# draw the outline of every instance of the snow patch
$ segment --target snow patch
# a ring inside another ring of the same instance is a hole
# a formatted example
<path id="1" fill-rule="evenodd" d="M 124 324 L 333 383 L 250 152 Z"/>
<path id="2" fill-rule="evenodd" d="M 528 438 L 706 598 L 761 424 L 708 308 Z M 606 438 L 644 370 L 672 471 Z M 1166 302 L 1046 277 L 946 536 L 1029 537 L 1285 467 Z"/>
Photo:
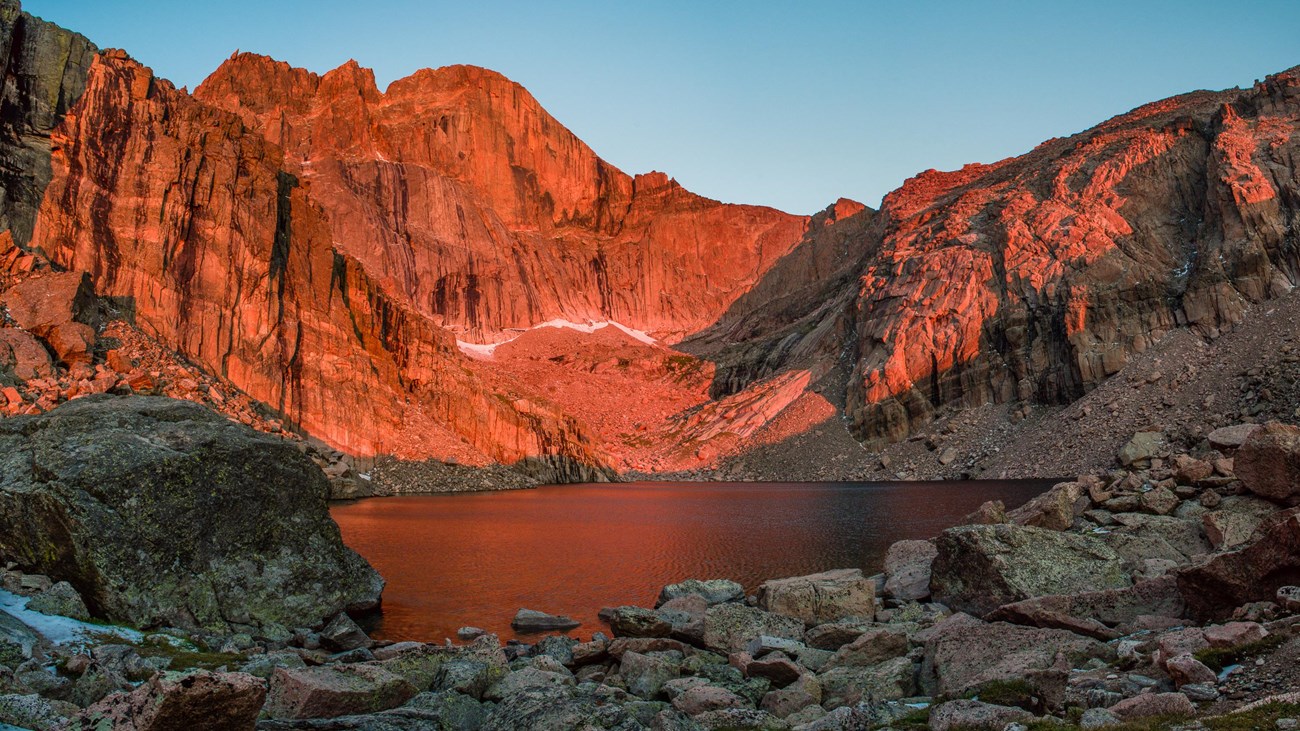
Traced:
<path id="1" fill-rule="evenodd" d="M 92 634 L 102 635 L 107 634 L 116 636 L 131 642 L 140 642 L 143 638 L 143 634 L 133 629 L 118 626 L 93 624 L 62 616 L 44 614 L 27 608 L 29 598 L 0 589 L 0 610 L 4 611 L 53 643 L 60 645 L 76 645 L 89 642 Z"/>
<path id="2" fill-rule="evenodd" d="M 614 327 L 631 337 L 646 344 L 655 344 L 657 340 L 644 331 L 635 329 L 614 321 L 589 321 L 585 323 L 579 323 L 563 319 L 553 319 L 533 326 L 524 330 L 526 332 L 548 327 L 574 330 L 586 334 L 591 334 L 607 327 Z M 493 359 L 496 348 L 517 339 L 521 335 L 517 335 L 501 342 L 480 344 L 457 340 L 457 347 L 468 356 L 486 359 Z"/>

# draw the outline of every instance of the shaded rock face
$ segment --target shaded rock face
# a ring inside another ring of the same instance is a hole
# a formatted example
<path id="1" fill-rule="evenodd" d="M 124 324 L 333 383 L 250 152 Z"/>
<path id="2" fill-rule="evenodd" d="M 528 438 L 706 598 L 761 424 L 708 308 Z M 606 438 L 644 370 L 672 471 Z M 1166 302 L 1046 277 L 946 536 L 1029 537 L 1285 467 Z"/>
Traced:
<path id="1" fill-rule="evenodd" d="M 1234 462 L 1236 473 L 1251 492 L 1268 499 L 1293 505 L 1300 502 L 1300 428 L 1282 423 L 1270 423 L 1252 433 L 1236 454 Z"/>
<path id="2" fill-rule="evenodd" d="M 383 581 L 360 556 L 345 547 L 326 510 L 327 483 L 322 473 L 289 442 L 259 434 L 193 404 L 161 398 L 99 396 L 77 400 L 44 415 L 0 420 L 0 558 L 73 584 L 95 616 L 145 627 L 158 625 L 258 633 L 320 623 L 339 612 L 378 606 Z"/>
<path id="3" fill-rule="evenodd" d="M 18 0 L 4 0 L 0 5 L 0 67 L 4 81 L 0 99 L 0 230 L 10 230 L 18 244 L 26 243 L 30 238 L 41 196 L 51 178 L 49 134 L 82 93 L 96 47 L 82 36 L 22 12 Z"/>
<path id="4" fill-rule="evenodd" d="M 1184 598 L 1190 615 L 1198 619 L 1219 618 L 1229 613 L 1228 608 L 1237 607 L 1250 602 L 1271 601 L 1276 598 L 1279 589 L 1300 582 L 1300 509 L 1292 508 L 1269 517 L 1259 527 L 1252 540 L 1236 550 L 1218 554 L 1203 563 L 1176 571 L 1178 587 Z"/>

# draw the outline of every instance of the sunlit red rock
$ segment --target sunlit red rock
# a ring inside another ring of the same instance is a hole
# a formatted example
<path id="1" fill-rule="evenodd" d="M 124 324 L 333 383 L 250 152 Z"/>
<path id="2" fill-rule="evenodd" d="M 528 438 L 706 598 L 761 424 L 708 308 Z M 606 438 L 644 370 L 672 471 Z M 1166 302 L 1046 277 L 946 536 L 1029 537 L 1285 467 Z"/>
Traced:
<path id="1" fill-rule="evenodd" d="M 497 73 L 468 65 L 420 71 L 379 91 L 372 72 L 351 62 L 320 77 L 255 54 L 233 56 L 194 92 L 197 99 L 236 113 L 252 128 L 285 150 L 285 169 L 298 176 L 328 213 L 337 247 L 358 260 L 385 291 L 464 339 L 478 342 L 503 340 L 508 329 L 529 327 L 552 319 L 616 321 L 671 341 L 709 325 L 799 239 L 809 219 L 759 207 L 725 205 L 689 193 L 663 173 L 628 176 L 607 163 L 546 112 L 526 90 Z"/>
<path id="2" fill-rule="evenodd" d="M 379 96 L 368 73 L 352 64 L 318 78 L 252 56 L 233 59 L 197 97 L 228 102 L 218 91 L 265 79 L 239 76 L 251 64 L 281 83 L 260 90 L 271 99 L 228 112 L 188 96 L 116 50 L 100 57 L 91 70 L 86 92 L 53 136 L 55 177 L 47 192 L 32 244 L 65 268 L 90 272 L 96 290 L 122 304 L 143 330 L 272 408 L 307 433 L 351 453 L 450 458 L 470 465 L 541 457 L 551 477 L 592 477 L 585 465 L 635 466 L 605 451 L 623 452 L 617 433 L 600 432 L 600 416 L 544 392 L 545 380 L 520 381 L 494 364 L 475 363 L 462 354 L 446 324 L 473 338 L 504 339 L 506 327 L 527 327 L 558 316 L 596 315 L 669 335 L 690 331 L 712 320 L 800 237 L 807 220 L 762 208 L 727 206 L 693 196 L 658 173 L 631 179 L 604 164 L 552 119 L 522 89 L 489 72 L 465 68 L 420 73 Z M 449 156 L 440 123 L 420 145 L 415 131 L 445 107 L 458 152 Z M 537 190 L 519 188 L 495 166 L 537 163 Z M 708 400 L 701 382 L 669 398 L 676 411 Z M 670 376 L 662 362 L 672 354 L 660 348 L 647 387 Z M 259 113 L 282 120 L 273 133 L 258 134 Z M 553 165 L 546 145 L 573 159 Z M 379 187 L 349 188 L 369 174 Z"/>
<path id="3" fill-rule="evenodd" d="M 892 441 L 907 436 L 941 409 L 1015 400 L 1061 403 L 1073 400 L 1121 368 L 1128 359 L 1173 327 L 1188 325 L 1212 337 L 1240 322 L 1246 305 L 1287 292 L 1300 278 L 1300 252 L 1285 244 L 1288 219 L 1299 191 L 1294 162 L 1300 116 L 1300 74 L 1291 70 L 1244 92 L 1195 93 L 1148 105 L 1073 137 L 1049 141 L 1025 156 L 951 173 L 925 172 L 886 197 L 881 212 L 886 221 L 878 252 L 867 260 L 858 284 L 855 366 L 846 408 L 861 438 Z"/>

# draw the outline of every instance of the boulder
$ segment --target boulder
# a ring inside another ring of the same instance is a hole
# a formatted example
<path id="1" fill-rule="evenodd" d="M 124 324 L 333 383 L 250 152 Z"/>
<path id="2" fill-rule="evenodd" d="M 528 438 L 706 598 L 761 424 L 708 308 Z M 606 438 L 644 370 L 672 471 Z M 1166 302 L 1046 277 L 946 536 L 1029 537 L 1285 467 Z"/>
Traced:
<path id="1" fill-rule="evenodd" d="M 1057 595 L 1031 598 L 1003 606 L 988 615 L 989 621 L 1002 621 L 1044 628 L 1064 629 L 1100 639 L 1112 639 L 1115 633 L 1111 628 L 1131 625 L 1143 616 L 1180 617 L 1185 611 L 1186 605 L 1176 580 L 1169 575 L 1134 583 L 1132 587 L 1065 595 Z"/>
<path id="2" fill-rule="evenodd" d="M 938 552 L 932 541 L 908 540 L 893 543 L 887 551 L 884 564 L 884 570 L 887 577 L 884 588 L 884 593 L 900 601 L 917 601 L 927 598 L 930 594 L 931 565 Z"/>
<path id="3" fill-rule="evenodd" d="M 1169 659 L 1165 664 L 1166 669 L 1176 686 L 1180 688 L 1185 685 L 1191 684 L 1214 685 L 1218 679 L 1215 672 L 1189 654 L 1183 654 Z"/>
<path id="4" fill-rule="evenodd" d="M 847 617 L 873 618 L 875 610 L 875 584 L 858 569 L 840 569 L 805 576 L 765 581 L 757 591 L 758 606 L 763 610 L 786 616 L 798 618 L 810 626 L 831 622 Z"/>
<path id="5" fill-rule="evenodd" d="M 706 614 L 703 640 L 706 648 L 725 655 L 745 650 L 752 639 L 765 635 L 793 640 L 801 639 L 805 628 L 802 620 L 768 612 L 741 604 L 723 603 L 711 607 Z"/>
<path id="6" fill-rule="evenodd" d="M 1237 452 L 1234 461 L 1236 475 L 1249 490 L 1259 496 L 1282 503 L 1294 505 L 1300 502 L 1300 427 L 1273 422 L 1253 432 Z"/>
<path id="7" fill-rule="evenodd" d="M 1148 431 L 1135 434 L 1119 453 L 1117 458 L 1120 464 L 1126 467 L 1144 468 L 1149 467 L 1152 459 L 1162 456 L 1166 449 L 1165 435 L 1161 432 Z"/>
<path id="8" fill-rule="evenodd" d="M 658 617 L 669 623 L 671 630 L 670 636 L 694 644 L 703 644 L 704 622 L 709 606 L 707 602 L 702 596 L 691 594 L 672 599 L 658 607 L 654 612 Z"/>
<path id="9" fill-rule="evenodd" d="M 1250 542 L 1233 551 L 1216 555 L 1203 563 L 1174 571 L 1190 616 L 1202 620 L 1227 617 L 1238 607 L 1248 603 L 1275 600 L 1279 588 L 1294 583 L 1294 577 L 1300 573 L 1300 509 L 1292 509 L 1274 515 L 1264 521 Z"/>
<path id="10" fill-rule="evenodd" d="M 566 616 L 556 615 L 531 609 L 521 608 L 511 621 L 511 627 L 520 633 L 531 633 L 551 631 L 565 631 L 577 628 L 581 623 Z"/>
<path id="11" fill-rule="evenodd" d="M 140 626 L 171 626 L 231 633 L 231 623 L 269 630 L 320 623 L 344 610 L 361 610 L 377 606 L 384 581 L 361 557 L 343 545 L 337 525 L 330 519 L 326 503 L 327 483 L 319 469 L 290 442 L 258 433 L 193 403 L 153 397 L 92 396 L 70 402 L 46 414 L 0 420 L 0 554 L 31 570 L 71 583 L 95 616 Z"/>
<path id="12" fill-rule="evenodd" d="M 1180 500 L 1174 492 L 1165 487 L 1159 487 L 1143 493 L 1139 499 L 1140 508 L 1145 512 L 1157 515 L 1167 515 L 1171 513 L 1178 507 Z"/>
<path id="13" fill-rule="evenodd" d="M 93 327 L 99 325 L 100 319 L 89 274 L 81 272 L 64 272 L 51 274 L 17 283 L 0 295 L 0 300 L 8 309 L 10 316 L 18 326 L 35 335 L 48 340 L 57 327 L 74 321 Z"/>
<path id="14" fill-rule="evenodd" d="M 0 328 L 0 375 L 9 370 L 17 379 L 24 381 L 41 378 L 47 378 L 54 375 L 54 367 L 48 351 L 35 337 L 25 331 L 13 328 Z"/>
<path id="15" fill-rule="evenodd" d="M 1174 455 L 1173 461 L 1174 477 L 1181 485 L 1195 485 L 1211 477 L 1215 471 L 1214 465 L 1208 461 L 1197 459 L 1185 454 Z"/>
<path id="16" fill-rule="evenodd" d="M 488 720 L 490 706 L 464 695 L 449 691 L 421 693 L 402 706 L 372 714 L 345 716 L 327 720 L 297 720 L 265 719 L 259 722 L 257 731 L 400 731 L 424 731 L 432 729 L 452 731 L 471 731 L 482 728 Z"/>
<path id="17" fill-rule="evenodd" d="M 1207 512 L 1201 516 L 1205 535 L 1215 550 L 1228 550 L 1246 543 L 1264 520 L 1278 510 L 1277 505 L 1265 500 L 1245 495 L 1224 497 L 1213 511 Z"/>
<path id="18" fill-rule="evenodd" d="M 747 663 L 744 670 L 745 675 L 750 677 L 764 678 L 772 682 L 773 687 L 782 688 L 792 683 L 800 677 L 804 671 L 798 664 L 781 654 L 773 653 Z"/>
<path id="19" fill-rule="evenodd" d="M 402 677 L 375 665 L 352 664 L 301 668 L 277 668 L 271 678 L 269 695 L 264 708 L 270 717 L 291 719 L 310 718 L 331 718 L 339 716 L 377 712 L 398 706 L 415 696 L 418 690 Z"/>
<path id="20" fill-rule="evenodd" d="M 898 657 L 870 667 L 841 666 L 824 671 L 817 676 L 823 692 L 822 705 L 828 710 L 861 702 L 876 702 L 906 698 L 917 694 L 916 665 L 907 657 Z"/>
<path id="21" fill-rule="evenodd" d="M 266 681 L 243 673 L 216 673 L 198 670 L 186 672 L 165 672 L 157 674 L 132 692 L 112 694 L 88 708 L 72 721 L 69 728 L 123 731 L 232 731 L 253 729 L 267 694 Z"/>
<path id="22" fill-rule="evenodd" d="M 1195 706 L 1188 697 L 1180 693 L 1145 693 L 1122 701 L 1109 709 L 1115 715 L 1125 721 L 1162 716 L 1192 716 L 1196 710 Z"/>
<path id="23" fill-rule="evenodd" d="M 906 632 L 903 628 L 886 625 L 865 632 L 853 641 L 839 648 L 824 667 L 828 669 L 844 666 L 856 666 L 863 667 L 876 665 L 887 660 L 906 654 L 910 646 Z"/>
<path id="24" fill-rule="evenodd" d="M 72 586 L 65 581 L 60 581 L 31 599 L 27 605 L 27 609 L 50 615 L 55 615 L 69 617 L 80 620 L 90 620 L 90 614 L 82 598 Z"/>
<path id="25" fill-rule="evenodd" d="M 932 710 L 929 721 L 929 730 L 934 731 L 1000 731 L 1017 722 L 1034 720 L 1034 715 L 1020 708 L 996 705 L 973 700 L 954 700 L 938 705 Z"/>
<path id="26" fill-rule="evenodd" d="M 671 635 L 674 628 L 672 623 L 661 617 L 657 612 L 634 606 L 624 606 L 616 608 L 608 614 L 610 627 L 615 637 L 667 637 Z"/>
<path id="27" fill-rule="evenodd" d="M 1119 513 L 1114 516 L 1117 526 L 1110 529 L 1110 534 L 1102 536 L 1102 540 L 1123 556 L 1126 552 L 1119 547 L 1126 540 L 1120 536 L 1127 536 L 1135 546 L 1164 544 L 1174 549 L 1177 554 L 1165 555 L 1163 548 L 1147 554 L 1143 558 L 1167 558 L 1180 559 L 1180 563 L 1199 555 L 1209 553 L 1211 548 L 1199 519 L 1183 519 L 1172 516 L 1141 513 Z"/>
<path id="28" fill-rule="evenodd" d="M 725 709 L 742 708 L 746 706 L 745 700 L 727 689 L 713 685 L 704 684 L 694 686 L 673 698 L 672 703 L 674 708 L 689 716 L 697 716 L 703 713 Z"/>
<path id="29" fill-rule="evenodd" d="M 1171 659 L 1183 655 L 1190 655 L 1210 646 L 1202 630 L 1194 626 L 1168 631 L 1158 636 L 1155 641 L 1155 662 L 1162 666 L 1168 663 Z"/>
<path id="30" fill-rule="evenodd" d="M 779 718 L 787 718 L 796 713 L 819 703 L 818 699 L 802 687 L 792 686 L 785 688 L 771 691 L 764 695 L 760 703 L 761 709 Z"/>
<path id="31" fill-rule="evenodd" d="M 935 600 L 954 609 L 979 615 L 986 614 L 1003 605 L 1033 597 L 1120 588 L 1131 584 L 1131 578 L 1124 573 L 1121 558 L 1103 543 L 1087 536 L 1038 528 L 1003 524 L 957 527 L 943 532 L 936 541 L 938 552 L 932 568 L 931 590 Z"/>
<path id="32" fill-rule="evenodd" d="M 95 330 L 86 324 L 78 322 L 66 322 L 55 327 L 46 338 L 59 361 L 69 367 L 77 365 L 89 365 L 93 359 L 93 351 L 96 341 Z"/>
<path id="33" fill-rule="evenodd" d="M 1246 423 L 1216 429 L 1211 431 L 1207 438 L 1211 446 L 1217 449 L 1239 449 L 1254 432 L 1260 428 L 1259 424 Z"/>
<path id="34" fill-rule="evenodd" d="M 660 692 L 666 682 L 680 676 L 680 667 L 676 664 L 656 656 L 629 651 L 624 653 L 620 659 L 618 672 L 625 682 L 628 692 L 648 700 L 653 700 Z"/>
<path id="35" fill-rule="evenodd" d="M 368 635 L 345 613 L 339 613 L 323 628 L 319 634 L 321 642 L 326 648 L 338 652 L 344 652 L 362 648 L 369 648 L 374 644 Z"/>
<path id="36" fill-rule="evenodd" d="M 1269 636 L 1269 631 L 1257 622 L 1230 622 L 1222 625 L 1211 625 L 1203 628 L 1203 634 L 1210 647 L 1224 649 L 1234 648 L 1260 641 Z"/>
<path id="37" fill-rule="evenodd" d="M 960 522 L 961 525 L 985 525 L 1000 524 L 1008 522 L 1008 518 L 1004 503 L 1000 501 L 987 501 L 983 503 L 973 512 L 964 517 Z"/>
<path id="38" fill-rule="evenodd" d="M 536 667 L 526 667 L 507 674 L 491 686 L 483 695 L 485 700 L 499 701 L 505 698 L 523 693 L 540 691 L 576 685 L 575 678 L 561 667 L 547 670 Z"/>
<path id="39" fill-rule="evenodd" d="M 807 630 L 804 636 L 804 643 L 811 647 L 824 650 L 834 651 L 845 645 L 854 641 L 864 633 L 879 625 L 870 621 L 848 619 L 816 626 Z"/>
<path id="40" fill-rule="evenodd" d="M 1087 485 L 1080 482 L 1064 482 L 1056 485 L 1046 492 L 1035 497 L 1020 507 L 1006 514 L 1009 521 L 1016 524 L 1062 531 L 1069 529 L 1077 518 L 1092 505 Z"/>
<path id="41" fill-rule="evenodd" d="M 1058 666 L 1058 658 L 1066 658 L 1076 663 L 1084 663 L 1087 657 L 1107 659 L 1113 656 L 1113 650 L 1101 642 L 1066 631 L 1025 627 L 999 622 L 987 623 L 966 615 L 955 615 L 932 629 L 925 639 L 925 654 L 920 677 L 923 688 L 930 695 L 961 696 L 993 681 L 1023 680 L 1038 691 L 1050 707 L 1062 703 L 1069 667 Z"/>
<path id="42" fill-rule="evenodd" d="M 743 601 L 745 597 L 744 587 L 738 583 L 727 579 L 712 579 L 708 580 L 688 579 L 681 582 L 664 586 L 661 590 L 656 603 L 656 608 L 677 598 L 694 595 L 703 598 L 709 606 L 721 603 Z"/>
<path id="43" fill-rule="evenodd" d="M 48 699 L 36 694 L 0 693 L 0 730 L 11 731 L 26 729 L 51 729 L 64 727 L 68 716 L 80 710 L 76 706 L 66 702 Z M 111 726 L 105 731 L 114 731 Z"/>
<path id="44" fill-rule="evenodd" d="M 780 719 L 761 710 L 746 708 L 735 708 L 710 711 L 702 713 L 692 719 L 703 731 L 785 731 L 790 726 Z"/>

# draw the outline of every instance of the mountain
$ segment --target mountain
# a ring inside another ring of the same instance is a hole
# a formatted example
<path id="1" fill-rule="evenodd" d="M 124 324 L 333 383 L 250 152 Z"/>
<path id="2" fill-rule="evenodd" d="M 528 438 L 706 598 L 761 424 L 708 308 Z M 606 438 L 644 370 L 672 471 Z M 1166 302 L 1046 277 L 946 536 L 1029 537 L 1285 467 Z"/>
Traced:
<path id="1" fill-rule="evenodd" d="M 57 268 L 88 273 L 89 284 L 129 326 L 224 386 L 239 390 L 289 429 L 356 456 L 522 465 L 545 480 L 744 467 L 749 455 L 781 455 L 770 477 L 861 476 L 881 469 L 872 455 L 919 438 L 934 442 L 935 424 L 994 405 L 1005 423 L 1078 401 L 1177 331 L 1213 340 L 1249 319 L 1252 305 L 1286 295 L 1300 279 L 1298 146 L 1300 72 L 1291 69 L 1244 90 L 1193 93 L 1154 103 L 1019 157 L 951 172 L 926 171 L 886 197 L 879 212 L 845 199 L 810 217 L 714 201 L 689 193 L 663 172 L 630 176 L 603 161 L 518 85 L 491 71 L 462 65 L 418 72 L 380 91 L 371 72 L 351 62 L 322 76 L 253 54 L 235 54 L 190 95 L 117 50 L 96 53 L 89 41 L 23 14 L 12 0 L 0 4 L 7 60 L 0 142 L 1 218 L 24 254 L 44 256 Z M 964 466 L 942 461 L 931 472 L 958 474 Z"/>

